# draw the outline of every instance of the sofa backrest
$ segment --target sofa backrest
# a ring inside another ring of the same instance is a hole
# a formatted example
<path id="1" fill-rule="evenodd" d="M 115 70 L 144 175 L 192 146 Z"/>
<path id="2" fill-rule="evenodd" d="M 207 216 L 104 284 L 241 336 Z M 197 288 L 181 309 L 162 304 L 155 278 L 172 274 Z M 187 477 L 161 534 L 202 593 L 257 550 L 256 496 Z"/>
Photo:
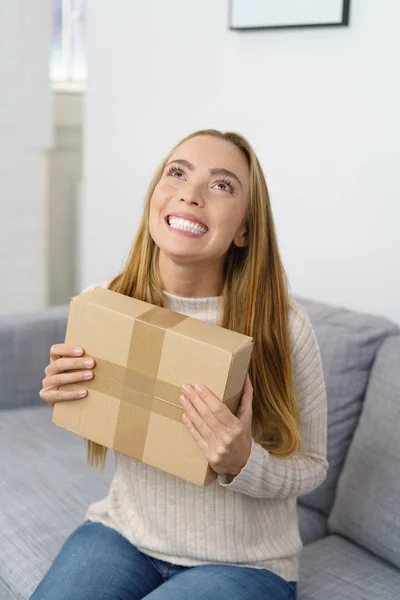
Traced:
<path id="1" fill-rule="evenodd" d="M 342 472 L 339 479 L 336 500 L 328 522 L 331 532 L 342 534 L 400 569 L 400 335 L 386 340 L 380 349 L 373 367 L 361 417 Z"/>
<path id="2" fill-rule="evenodd" d="M 7 408 L 15 408 L 43 403 L 39 396 L 39 392 L 42 386 L 42 380 L 45 376 L 44 370 L 49 362 L 49 352 L 52 344 L 64 342 L 69 306 L 58 306 L 45 309 L 0 316 L 0 409 Z"/>
<path id="3" fill-rule="evenodd" d="M 314 327 L 321 354 L 327 392 L 328 414 L 328 453 L 329 469 L 325 482 L 315 490 L 299 499 L 301 503 L 328 515 L 333 505 L 337 482 L 361 412 L 373 362 L 379 349 L 387 337 L 398 334 L 399 330 L 398 326 L 386 318 L 311 301 L 301 298 L 295 298 L 308 313 Z"/>

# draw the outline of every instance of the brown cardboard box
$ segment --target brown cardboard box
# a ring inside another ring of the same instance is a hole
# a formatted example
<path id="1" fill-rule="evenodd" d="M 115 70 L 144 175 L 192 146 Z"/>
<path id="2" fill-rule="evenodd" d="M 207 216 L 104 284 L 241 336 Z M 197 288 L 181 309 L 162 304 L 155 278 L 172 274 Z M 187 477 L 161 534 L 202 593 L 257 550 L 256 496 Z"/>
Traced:
<path id="1" fill-rule="evenodd" d="M 182 421 L 183 409 L 179 401 L 182 383 L 203 383 L 235 413 L 238 407 L 252 351 L 253 341 L 250 337 L 161 308 L 106 289 L 96 289 L 72 298 L 65 342 L 83 347 L 86 355 L 97 360 L 93 380 L 80 384 L 66 384 L 63 389 L 75 389 L 83 386 L 88 389 L 88 396 L 80 400 L 56 403 L 53 412 L 53 423 L 74 433 L 201 486 L 210 484 L 216 477 Z"/>

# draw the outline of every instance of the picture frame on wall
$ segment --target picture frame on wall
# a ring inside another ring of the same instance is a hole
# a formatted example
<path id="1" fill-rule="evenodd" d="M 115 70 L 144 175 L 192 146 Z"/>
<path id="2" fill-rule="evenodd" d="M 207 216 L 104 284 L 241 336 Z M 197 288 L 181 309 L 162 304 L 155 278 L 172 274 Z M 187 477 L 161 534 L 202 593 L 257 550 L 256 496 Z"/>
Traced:
<path id="1" fill-rule="evenodd" d="M 229 28 L 233 30 L 274 29 L 309 27 L 326 27 L 349 26 L 350 0 L 229 0 Z"/>

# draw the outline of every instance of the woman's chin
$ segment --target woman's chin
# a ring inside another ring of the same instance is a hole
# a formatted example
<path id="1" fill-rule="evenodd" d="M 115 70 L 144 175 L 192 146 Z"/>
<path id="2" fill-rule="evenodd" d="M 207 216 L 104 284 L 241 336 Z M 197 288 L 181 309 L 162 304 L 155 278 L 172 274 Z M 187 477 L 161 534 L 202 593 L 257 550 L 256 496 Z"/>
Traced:
<path id="1" fill-rule="evenodd" d="M 168 246 L 164 246 L 159 246 L 161 255 L 162 254 L 167 258 L 175 262 L 188 263 L 199 260 L 202 256 L 204 258 L 204 252 L 195 251 L 192 249 L 186 248 L 181 245 Z"/>

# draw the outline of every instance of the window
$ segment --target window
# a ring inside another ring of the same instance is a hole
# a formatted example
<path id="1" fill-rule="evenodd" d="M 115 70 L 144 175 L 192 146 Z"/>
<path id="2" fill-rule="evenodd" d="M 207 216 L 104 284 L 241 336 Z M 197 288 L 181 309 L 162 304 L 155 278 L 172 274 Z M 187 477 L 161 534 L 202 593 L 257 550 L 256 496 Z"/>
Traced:
<path id="1" fill-rule="evenodd" d="M 82 82 L 86 80 L 86 16 L 85 12 L 86 4 L 85 0 L 53 0 L 52 31 L 52 36 L 50 70 L 50 77 L 53 82 Z"/>

